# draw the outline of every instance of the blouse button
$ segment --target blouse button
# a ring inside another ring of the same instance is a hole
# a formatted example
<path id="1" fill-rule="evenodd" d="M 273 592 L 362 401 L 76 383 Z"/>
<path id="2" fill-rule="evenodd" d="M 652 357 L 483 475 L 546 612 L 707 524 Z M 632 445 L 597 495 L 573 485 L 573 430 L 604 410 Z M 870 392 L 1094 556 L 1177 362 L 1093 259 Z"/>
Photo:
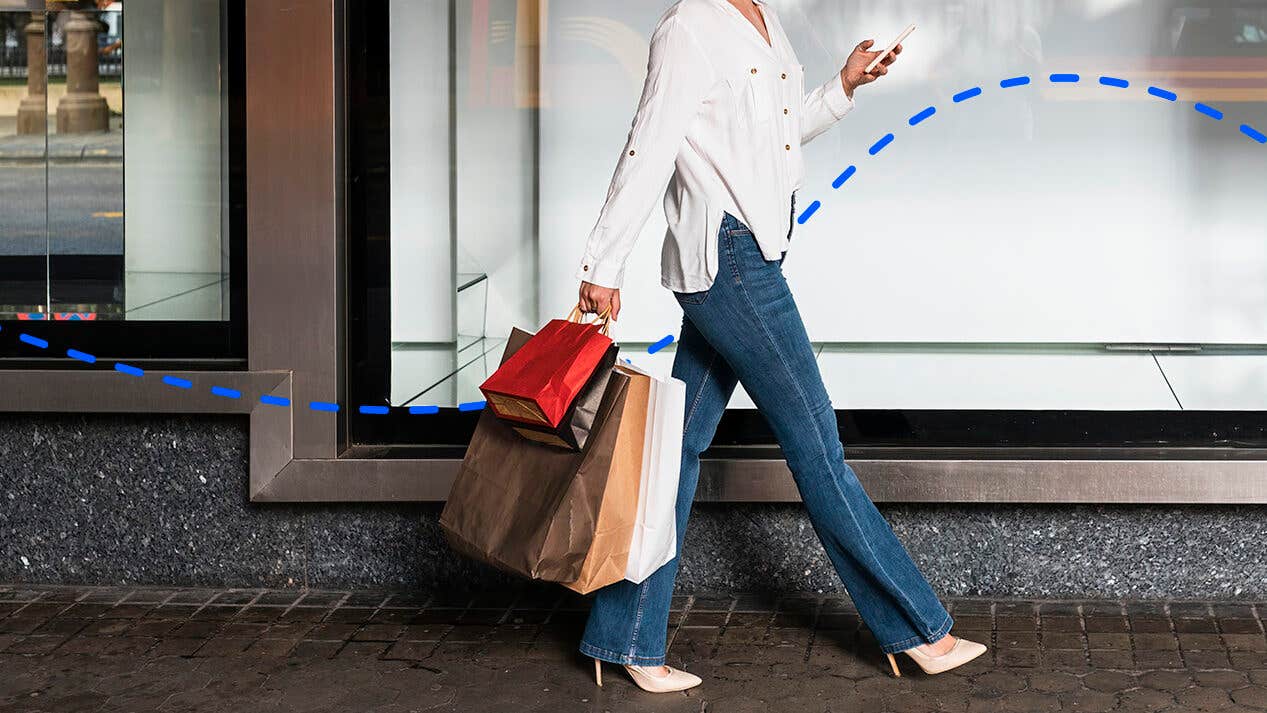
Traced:
<path id="1" fill-rule="evenodd" d="M 583 267 L 583 271 L 587 271 L 589 270 L 589 266 L 588 265 L 584 265 Z"/>
<path id="2" fill-rule="evenodd" d="M 789 110 L 790 109 L 786 108 L 782 111 L 785 115 L 789 114 Z"/>
<path id="3" fill-rule="evenodd" d="M 629 153 L 630 156 L 634 156 L 635 154 L 635 150 L 630 150 Z"/>
<path id="4" fill-rule="evenodd" d="M 751 70 L 751 74 L 755 75 L 758 73 L 758 69 L 756 68 L 752 68 Z"/>
<path id="5" fill-rule="evenodd" d="M 787 74 L 785 73 L 784 72 L 781 76 L 782 79 L 787 79 Z"/>

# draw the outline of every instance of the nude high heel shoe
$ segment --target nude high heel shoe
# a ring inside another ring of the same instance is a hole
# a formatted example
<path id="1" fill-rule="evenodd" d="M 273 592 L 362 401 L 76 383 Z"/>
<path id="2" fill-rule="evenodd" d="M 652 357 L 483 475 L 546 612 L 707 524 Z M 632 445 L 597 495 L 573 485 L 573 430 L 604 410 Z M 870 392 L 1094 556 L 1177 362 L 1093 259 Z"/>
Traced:
<path id="1" fill-rule="evenodd" d="M 908 655 L 927 674 L 938 674 L 961 666 L 973 660 L 986 652 L 987 648 L 982 644 L 959 638 L 948 652 L 938 656 L 931 656 L 913 648 L 900 652 Z M 895 677 L 900 677 L 901 674 L 893 654 L 886 654 Z"/>
<path id="2" fill-rule="evenodd" d="M 702 681 L 698 676 L 666 666 L 668 674 L 659 676 L 648 673 L 640 667 L 627 665 L 623 667 L 638 687 L 645 691 L 653 693 L 661 693 L 682 691 L 699 685 Z M 594 659 L 596 684 L 602 688 L 602 676 L 601 663 L 600 659 Z"/>

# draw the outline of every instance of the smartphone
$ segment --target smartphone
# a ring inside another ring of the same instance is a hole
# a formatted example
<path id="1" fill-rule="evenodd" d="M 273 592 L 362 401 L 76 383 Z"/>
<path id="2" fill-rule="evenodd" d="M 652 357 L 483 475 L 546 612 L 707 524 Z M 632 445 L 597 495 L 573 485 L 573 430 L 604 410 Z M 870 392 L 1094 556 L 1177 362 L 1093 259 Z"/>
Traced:
<path id="1" fill-rule="evenodd" d="M 881 53 L 875 57 L 869 65 L 864 69 L 865 73 L 870 73 L 904 40 L 915 30 L 916 26 L 911 24 Z"/>

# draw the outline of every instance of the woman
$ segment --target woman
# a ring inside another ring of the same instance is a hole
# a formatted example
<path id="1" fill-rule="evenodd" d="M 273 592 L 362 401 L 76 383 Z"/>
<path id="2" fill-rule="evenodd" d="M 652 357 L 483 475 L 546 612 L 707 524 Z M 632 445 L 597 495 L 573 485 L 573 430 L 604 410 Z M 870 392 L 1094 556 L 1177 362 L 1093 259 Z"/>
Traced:
<path id="1" fill-rule="evenodd" d="M 680 0 L 662 16 L 651 41 L 648 75 L 629 137 L 578 272 L 582 310 L 619 315 L 625 261 L 656 200 L 663 194 L 669 229 L 662 250 L 662 284 L 673 291 L 685 314 L 672 372 L 687 386 L 680 488 L 676 508 L 679 553 L 699 474 L 699 455 L 709 444 L 737 382 L 741 382 L 775 432 L 817 534 L 860 613 L 899 676 L 893 653 L 904 652 L 930 674 L 948 670 L 979 656 L 986 647 L 948 635 L 953 621 L 844 461 L 835 415 L 820 375 L 813 350 L 780 268 L 796 218 L 794 194 L 803 177 L 800 147 L 852 110 L 854 90 L 886 74 L 900 46 L 869 74 L 863 71 L 875 56 L 869 39 L 854 50 L 839 75 L 806 95 L 800 66 L 773 9 L 765 0 Z M 676 557 L 640 584 L 621 582 L 598 591 L 579 650 L 594 658 L 599 686 L 602 660 L 623 664 L 639 687 L 658 692 L 682 690 L 701 683 L 697 676 L 663 666 L 669 606 L 678 564 Z"/>

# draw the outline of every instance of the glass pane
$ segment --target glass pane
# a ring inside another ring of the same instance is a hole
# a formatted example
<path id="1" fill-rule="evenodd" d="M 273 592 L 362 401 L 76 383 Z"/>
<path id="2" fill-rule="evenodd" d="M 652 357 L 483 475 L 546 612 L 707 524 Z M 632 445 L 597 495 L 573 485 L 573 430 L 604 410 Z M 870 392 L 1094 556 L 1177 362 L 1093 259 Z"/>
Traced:
<path id="1" fill-rule="evenodd" d="M 45 13 L 14 9 L 26 3 L 0 3 L 0 207 L 0 319 L 44 318 L 48 308 L 46 202 L 46 121 L 47 109 L 44 59 Z"/>
<path id="2" fill-rule="evenodd" d="M 859 91 L 858 109 L 804 148 L 805 179 L 796 197 L 801 214 L 784 266 L 837 409 L 1121 410 L 1240 409 L 1267 407 L 1267 229 L 1262 208 L 1264 134 L 1267 123 L 1267 8 L 1251 1 L 1197 5 L 1151 2 L 908 2 L 874 5 L 807 0 L 772 7 L 805 69 L 807 91 L 832 80 L 852 47 L 869 36 L 883 42 L 914 21 L 919 27 L 891 75 Z M 459 289 L 473 273 L 487 282 L 478 340 L 493 355 L 512 326 L 531 328 L 567 312 L 577 298 L 574 271 L 605 197 L 646 77 L 647 40 L 666 4 L 616 0 L 425 2 L 395 1 L 391 17 L 393 341 L 459 354 L 471 349 L 472 301 Z M 627 265 L 618 337 L 626 357 L 667 370 L 674 349 L 645 354 L 645 347 L 680 331 L 681 310 L 658 282 L 665 217 L 657 202 Z M 396 375 L 433 386 L 438 399 L 471 399 L 490 359 L 445 358 L 425 377 Z M 424 294 L 414 282 L 423 255 L 432 256 Z M 851 165 L 858 172 L 837 188 L 832 183 Z M 753 408 L 740 388 L 731 408 Z M 893 144 L 870 150 L 889 132 Z"/>
<path id="3" fill-rule="evenodd" d="M 59 316 L 98 319 L 219 321 L 227 319 L 227 239 L 224 222 L 225 171 L 222 22 L 221 0 L 105 0 L 79 5 L 84 9 L 50 11 L 49 224 L 51 308 Z"/>

